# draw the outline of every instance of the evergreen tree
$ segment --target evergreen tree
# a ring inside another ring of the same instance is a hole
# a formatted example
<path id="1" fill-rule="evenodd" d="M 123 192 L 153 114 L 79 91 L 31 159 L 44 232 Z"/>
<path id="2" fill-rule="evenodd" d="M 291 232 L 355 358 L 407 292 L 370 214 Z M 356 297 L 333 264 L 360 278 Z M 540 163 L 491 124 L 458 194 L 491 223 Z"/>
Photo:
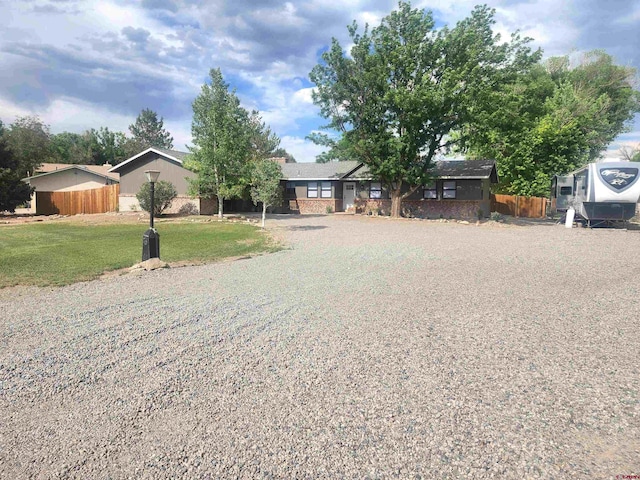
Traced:
<path id="1" fill-rule="evenodd" d="M 128 127 L 135 141 L 141 146 L 141 150 L 151 147 L 173 149 L 173 138 L 168 131 L 163 128 L 163 118 L 158 119 L 157 113 L 149 109 L 143 109 L 136 119 L 135 123 Z"/>

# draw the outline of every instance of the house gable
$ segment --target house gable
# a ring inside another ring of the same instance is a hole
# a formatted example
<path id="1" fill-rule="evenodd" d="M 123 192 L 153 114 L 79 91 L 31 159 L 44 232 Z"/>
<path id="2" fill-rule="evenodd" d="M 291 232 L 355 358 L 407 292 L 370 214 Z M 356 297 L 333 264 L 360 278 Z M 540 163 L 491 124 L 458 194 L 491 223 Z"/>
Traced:
<path id="1" fill-rule="evenodd" d="M 174 185 L 178 194 L 183 196 L 187 195 L 189 186 L 186 178 L 195 178 L 196 174 L 188 170 L 183 167 L 183 160 L 188 154 L 184 152 L 169 151 L 164 149 L 150 148 L 111 168 L 109 171 L 120 173 L 120 195 L 134 195 L 138 193 L 142 185 L 147 182 L 146 176 L 144 172 L 147 170 L 156 170 L 160 171 L 159 181 L 168 181 Z"/>
<path id="2" fill-rule="evenodd" d="M 72 191 L 93 189 L 112 184 L 119 183 L 118 179 L 114 178 L 114 174 L 109 175 L 94 171 L 82 165 L 67 165 L 58 169 L 48 171 L 24 178 L 23 181 L 34 187 L 36 191 Z"/>

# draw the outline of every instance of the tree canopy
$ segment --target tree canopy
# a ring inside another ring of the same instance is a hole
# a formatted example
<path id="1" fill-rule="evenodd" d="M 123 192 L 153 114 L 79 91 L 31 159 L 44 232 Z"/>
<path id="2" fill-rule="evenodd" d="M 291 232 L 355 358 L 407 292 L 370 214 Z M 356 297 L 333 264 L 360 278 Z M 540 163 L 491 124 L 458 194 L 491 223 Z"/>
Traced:
<path id="1" fill-rule="evenodd" d="M 173 138 L 168 131 L 164 130 L 164 124 L 162 116 L 158 119 L 157 113 L 149 109 L 143 109 L 133 124 L 128 127 L 134 141 L 138 144 L 140 150 L 152 147 L 171 149 L 173 148 Z"/>
<path id="2" fill-rule="evenodd" d="M 432 13 L 412 8 L 409 3 L 400 2 L 398 8 L 383 19 L 380 25 L 370 32 L 367 26 L 361 34 L 355 22 L 348 28 L 353 45 L 348 56 L 337 40 L 333 39 L 330 49 L 322 55 L 322 62 L 314 67 L 309 77 L 316 85 L 312 100 L 320 107 L 321 115 L 330 121 L 325 128 L 339 133 L 338 139 L 316 135 L 316 140 L 323 141 L 330 147 L 328 158 L 356 159 L 365 163 L 374 177 L 379 178 L 389 189 L 392 201 L 391 216 L 400 216 L 401 201 L 429 180 L 436 152 L 464 139 L 464 126 L 474 121 L 479 112 L 490 109 L 490 93 L 499 85 L 512 81 L 538 61 L 541 53 L 530 51 L 527 40 L 513 34 L 510 42 L 503 43 L 492 31 L 494 11 L 485 6 L 476 7 L 469 17 L 457 23 L 455 27 L 436 30 Z M 463 132 L 454 137 L 449 134 L 454 130 Z"/>
<path id="3" fill-rule="evenodd" d="M 24 176 L 25 167 L 21 166 L 19 158 L 14 154 L 8 145 L 6 134 L 2 121 L 0 121 L 0 212 L 5 211 L 13 212 L 17 206 L 28 201 L 31 194 L 31 188 L 21 180 Z"/>
<path id="4" fill-rule="evenodd" d="M 192 136 L 194 145 L 191 149 L 192 155 L 186 166 L 197 173 L 197 178 L 190 181 L 191 194 L 207 198 L 218 198 L 218 215 L 222 217 L 224 199 L 240 196 L 247 183 L 244 178 L 250 151 L 251 133 L 248 128 L 249 122 L 248 112 L 240 106 L 240 102 L 234 91 L 229 91 L 229 86 L 224 80 L 220 69 L 210 69 L 210 83 L 203 84 L 200 95 L 193 102 Z"/>
<path id="5" fill-rule="evenodd" d="M 272 158 L 284 158 L 286 159 L 285 163 L 297 163 L 296 158 L 285 149 L 281 147 L 279 147 L 274 150 L 270 156 Z"/>
<path id="6" fill-rule="evenodd" d="M 261 119 L 257 111 L 249 112 L 242 107 L 234 89 L 230 91 L 220 69 L 210 69 L 210 83 L 203 84 L 200 95 L 193 102 L 192 134 L 194 146 L 190 149 L 192 153 L 186 166 L 197 173 L 197 178 L 189 181 L 191 194 L 207 198 L 216 197 L 218 202 L 218 215 L 222 217 L 224 199 L 237 198 L 246 194 L 251 181 L 252 168 L 255 162 L 270 156 L 279 144 L 279 139 Z"/>
<path id="7" fill-rule="evenodd" d="M 251 179 L 251 196 L 255 205 L 262 202 L 262 228 L 264 228 L 267 208 L 277 203 L 282 197 L 280 181 L 282 177 L 282 173 L 281 166 L 275 161 L 268 159 L 257 160 L 253 167 Z"/>
<path id="8" fill-rule="evenodd" d="M 50 158 L 52 153 L 49 126 L 45 124 L 36 116 L 26 116 L 22 117 L 17 117 L 5 133 L 7 147 L 12 151 L 12 155 L 17 162 L 18 174 L 24 177 L 32 175 L 39 166 Z"/>
<path id="9" fill-rule="evenodd" d="M 640 110 L 639 96 L 633 87 L 635 71 L 630 68 L 615 65 L 611 56 L 601 51 L 587 52 L 574 66 L 568 57 L 554 57 L 536 66 L 527 73 L 518 77 L 515 82 L 498 85 L 489 96 L 493 108 L 482 112 L 473 124 L 466 125 L 464 133 L 464 147 L 470 157 L 489 157 L 497 160 L 500 183 L 498 191 L 511 194 L 544 196 L 548 194 L 551 177 L 556 174 L 563 174 L 596 160 L 616 136 L 628 129 L 634 114 Z"/>

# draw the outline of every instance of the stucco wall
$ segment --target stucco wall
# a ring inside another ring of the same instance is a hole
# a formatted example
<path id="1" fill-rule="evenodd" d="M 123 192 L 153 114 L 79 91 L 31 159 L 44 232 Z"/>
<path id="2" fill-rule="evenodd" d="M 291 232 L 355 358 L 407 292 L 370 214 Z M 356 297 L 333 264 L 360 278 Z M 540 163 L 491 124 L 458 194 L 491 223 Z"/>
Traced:
<path id="1" fill-rule="evenodd" d="M 144 172 L 147 170 L 155 170 L 160 171 L 159 181 L 168 181 L 174 185 L 179 196 L 187 196 L 188 184 L 186 178 L 195 178 L 196 174 L 182 167 L 181 165 L 166 159 L 153 152 L 150 152 L 145 155 L 125 165 L 118 170 L 120 174 L 120 189 L 121 195 L 134 195 L 138 193 L 142 185 L 148 181 Z"/>
<path id="2" fill-rule="evenodd" d="M 60 171 L 40 177 L 30 179 L 31 186 L 35 187 L 36 191 L 44 192 L 63 191 L 76 191 L 100 188 L 106 185 L 117 183 L 117 181 L 107 179 L 83 170 L 75 169 Z"/>

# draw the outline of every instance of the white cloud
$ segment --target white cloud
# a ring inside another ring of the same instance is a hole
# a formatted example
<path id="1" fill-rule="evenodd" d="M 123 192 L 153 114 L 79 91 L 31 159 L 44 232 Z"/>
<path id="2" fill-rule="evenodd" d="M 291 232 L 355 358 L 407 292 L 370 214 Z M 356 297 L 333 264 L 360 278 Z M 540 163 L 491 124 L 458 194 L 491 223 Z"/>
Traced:
<path id="1" fill-rule="evenodd" d="M 289 136 L 282 137 L 280 146 L 283 148 L 295 158 L 297 162 L 301 163 L 308 162 L 315 162 L 315 158 L 325 150 L 324 147 L 319 146 L 301 137 Z"/>
<path id="2" fill-rule="evenodd" d="M 640 22 L 640 3 L 636 3 L 634 7 L 629 8 L 627 12 L 624 13 L 614 22 L 620 25 L 628 25 Z"/>

